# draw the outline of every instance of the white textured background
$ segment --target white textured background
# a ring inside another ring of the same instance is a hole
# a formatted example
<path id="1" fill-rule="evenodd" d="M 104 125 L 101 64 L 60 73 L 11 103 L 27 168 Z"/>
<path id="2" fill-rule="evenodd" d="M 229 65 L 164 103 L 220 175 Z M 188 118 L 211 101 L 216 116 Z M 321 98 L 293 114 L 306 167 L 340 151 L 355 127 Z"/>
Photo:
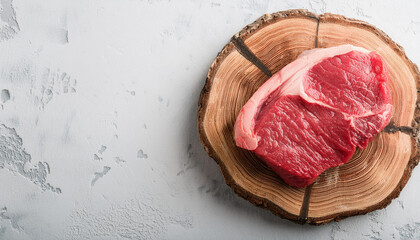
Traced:
<path id="1" fill-rule="evenodd" d="M 420 1 L 325 1 L 321 0 L 279 1 L 236 1 L 70 0 L 0 0 L 0 239 L 249 239 L 420 239 L 420 172 L 417 168 L 400 197 L 385 209 L 319 227 L 297 225 L 256 207 L 236 195 L 227 187 L 215 162 L 206 155 L 198 139 L 196 124 L 197 101 L 208 69 L 215 56 L 236 32 L 263 14 L 293 8 L 305 8 L 317 13 L 332 12 L 368 21 L 383 30 L 406 49 L 407 54 L 415 63 L 420 64 Z"/>

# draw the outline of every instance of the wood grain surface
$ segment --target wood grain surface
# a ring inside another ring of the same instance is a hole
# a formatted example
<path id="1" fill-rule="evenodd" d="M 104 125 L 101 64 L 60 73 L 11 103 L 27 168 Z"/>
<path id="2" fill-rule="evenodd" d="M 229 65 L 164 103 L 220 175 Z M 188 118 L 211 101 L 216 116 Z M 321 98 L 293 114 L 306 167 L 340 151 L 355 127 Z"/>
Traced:
<path id="1" fill-rule="evenodd" d="M 418 101 L 418 91 L 420 84 L 420 76 L 417 66 L 409 60 L 400 46 L 395 43 L 384 33 L 368 23 L 338 15 L 329 14 L 317 15 L 305 10 L 292 10 L 264 15 L 232 37 L 231 41 L 223 48 L 211 66 L 199 100 L 198 121 L 199 135 L 205 150 L 219 165 L 227 183 L 236 193 L 258 206 L 268 209 L 279 216 L 302 224 L 306 223 L 318 225 L 386 207 L 400 192 L 410 177 L 412 169 L 418 164 L 419 158 L 417 135 L 420 113 Z M 378 52 L 386 61 L 390 74 L 390 86 L 394 108 L 390 124 L 363 150 L 357 149 L 350 161 L 344 165 L 329 169 L 322 174 L 313 185 L 301 189 L 290 187 L 251 152 L 237 147 L 233 137 L 233 128 L 237 115 L 242 107 L 259 87 L 273 74 L 295 59 L 303 51 L 318 47 L 330 47 L 343 44 L 350 44 Z"/>

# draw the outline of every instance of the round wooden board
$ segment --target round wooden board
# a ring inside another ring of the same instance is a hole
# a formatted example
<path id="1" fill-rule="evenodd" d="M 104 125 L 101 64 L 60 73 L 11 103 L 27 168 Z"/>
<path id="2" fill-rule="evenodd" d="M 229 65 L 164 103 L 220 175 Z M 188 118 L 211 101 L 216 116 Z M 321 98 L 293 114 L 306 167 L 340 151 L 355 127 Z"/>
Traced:
<path id="1" fill-rule="evenodd" d="M 368 23 L 331 14 L 316 15 L 305 10 L 291 10 L 272 14 L 266 14 L 240 31 L 221 51 L 211 66 L 199 100 L 198 125 L 200 138 L 208 154 L 216 160 L 222 171 L 226 182 L 236 193 L 258 206 L 268 209 L 278 216 L 300 223 L 321 224 L 386 207 L 400 192 L 410 177 L 412 169 L 418 164 L 417 133 L 420 110 L 417 100 L 420 83 L 420 76 L 417 66 L 407 58 L 402 48 L 391 40 L 387 35 Z M 328 170 L 321 174 L 315 183 L 305 188 L 297 189 L 287 185 L 258 158 L 252 152 L 236 147 L 233 135 L 233 128 L 236 117 L 242 107 L 252 95 L 270 76 L 295 59 L 303 51 L 317 47 L 324 48 L 342 44 L 350 44 L 378 52 L 386 61 L 390 74 L 390 86 L 394 107 L 391 122 L 364 150 L 358 149 L 348 163 Z"/>

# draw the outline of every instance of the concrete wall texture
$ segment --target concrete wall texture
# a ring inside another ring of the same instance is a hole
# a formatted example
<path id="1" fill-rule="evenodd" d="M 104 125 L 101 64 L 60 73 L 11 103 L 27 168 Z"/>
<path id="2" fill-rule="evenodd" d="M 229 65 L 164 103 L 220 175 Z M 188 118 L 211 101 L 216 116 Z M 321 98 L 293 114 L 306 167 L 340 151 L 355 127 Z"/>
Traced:
<path id="1" fill-rule="evenodd" d="M 237 196 L 225 183 L 218 166 L 204 151 L 199 141 L 196 126 L 197 101 L 209 67 L 216 55 L 234 34 L 263 14 L 295 8 L 304 8 L 317 13 L 332 12 L 367 21 L 383 30 L 404 48 L 412 61 L 420 65 L 420 5 L 417 1 L 373 0 L 346 1 L 320 0 L 254 1 L 136 0 L 12 0 L 0 0 L 0 239 L 244 239 L 420 239 L 420 209 L 418 203 L 420 195 L 420 170 L 416 169 L 401 195 L 385 209 L 322 226 L 301 226 L 279 218 Z"/>

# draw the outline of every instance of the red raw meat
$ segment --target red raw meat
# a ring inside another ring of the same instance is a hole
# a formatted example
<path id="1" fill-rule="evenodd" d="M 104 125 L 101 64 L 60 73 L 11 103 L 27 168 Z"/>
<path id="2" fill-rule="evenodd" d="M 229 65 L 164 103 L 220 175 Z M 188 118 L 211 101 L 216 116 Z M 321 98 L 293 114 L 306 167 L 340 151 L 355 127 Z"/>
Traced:
<path id="1" fill-rule="evenodd" d="M 382 59 L 377 53 L 368 51 L 362 48 L 349 45 L 344 45 L 330 48 L 309 50 L 303 53 L 293 62 L 274 75 L 256 91 L 249 101 L 244 105 L 237 118 L 234 130 L 236 146 L 253 151 L 287 183 L 292 186 L 303 187 L 313 183 L 322 172 L 329 168 L 344 164 L 350 159 L 356 147 L 365 148 L 369 142 L 389 123 L 392 110 L 391 98 L 388 86 L 388 72 Z"/>

